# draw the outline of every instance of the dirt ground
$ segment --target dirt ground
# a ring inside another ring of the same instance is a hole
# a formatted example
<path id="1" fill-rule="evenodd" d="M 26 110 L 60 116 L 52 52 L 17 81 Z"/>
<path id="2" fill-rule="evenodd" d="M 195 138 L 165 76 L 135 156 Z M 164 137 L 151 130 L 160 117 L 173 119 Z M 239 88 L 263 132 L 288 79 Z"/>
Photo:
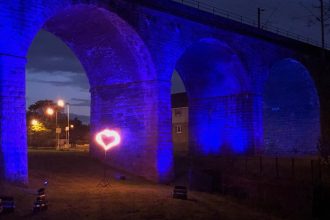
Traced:
<path id="1" fill-rule="evenodd" d="M 14 196 L 16 203 L 16 209 L 14 213 L 0 215 L 0 219 L 68 219 L 72 220 L 77 219 L 132 219 L 136 220 L 143 219 L 169 219 L 190 219 L 194 220 L 201 219 L 205 220 L 226 219 L 278 219 L 276 218 L 236 203 L 232 198 L 200 192 L 188 191 L 188 200 L 180 200 L 172 198 L 173 186 L 155 184 L 136 177 L 125 174 L 113 169 L 109 168 L 108 173 L 111 183 L 110 187 L 102 187 L 98 185 L 103 176 L 103 165 L 99 162 L 93 159 L 85 152 L 58 152 L 57 151 L 29 151 L 29 185 L 25 187 L 20 187 L 1 183 L 0 194 Z M 48 185 L 46 189 L 47 198 L 49 202 L 49 207 L 47 211 L 34 214 L 32 212 L 33 203 L 36 197 L 36 192 L 38 188 L 43 186 L 44 179 L 48 181 Z M 126 180 L 119 180 L 122 175 L 126 176 Z"/>

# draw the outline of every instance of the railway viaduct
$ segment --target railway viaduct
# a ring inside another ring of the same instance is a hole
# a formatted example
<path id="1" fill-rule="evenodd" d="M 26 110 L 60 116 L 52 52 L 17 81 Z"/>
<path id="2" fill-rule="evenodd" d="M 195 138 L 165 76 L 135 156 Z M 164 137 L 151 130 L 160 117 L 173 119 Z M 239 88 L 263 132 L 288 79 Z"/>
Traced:
<path id="1" fill-rule="evenodd" d="M 326 66 L 329 55 L 327 50 L 322 55 L 320 48 L 263 30 L 170 1 L 126 0 L 15 0 L 0 2 L 0 177 L 8 181 L 28 183 L 26 115 L 25 69 L 29 47 L 39 30 L 44 29 L 61 39 L 75 54 L 84 68 L 90 84 L 91 104 L 91 155 L 102 158 L 103 153 L 93 140 L 95 133 L 105 128 L 116 129 L 122 136 L 122 144 L 109 152 L 108 164 L 157 182 L 167 182 L 171 180 L 173 167 L 173 148 L 171 132 L 171 77 L 174 71 L 178 72 L 185 85 L 189 101 L 189 141 L 190 151 L 192 155 L 251 154 L 303 155 L 316 153 L 316 145 L 320 136 L 327 138 L 330 132 L 330 113 L 329 70 Z"/>

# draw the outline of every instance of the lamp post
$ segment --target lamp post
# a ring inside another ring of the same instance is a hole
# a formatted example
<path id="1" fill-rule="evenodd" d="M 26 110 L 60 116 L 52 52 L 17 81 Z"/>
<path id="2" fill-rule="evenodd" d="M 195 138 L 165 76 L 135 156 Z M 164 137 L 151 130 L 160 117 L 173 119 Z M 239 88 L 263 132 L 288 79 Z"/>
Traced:
<path id="1" fill-rule="evenodd" d="M 56 134 L 56 138 L 57 144 L 56 150 L 59 150 L 59 135 L 61 131 L 59 127 L 58 129 L 58 111 L 56 111 L 55 116 L 55 120 L 56 128 L 55 130 Z"/>
<path id="2" fill-rule="evenodd" d="M 58 151 L 60 149 L 59 142 L 59 137 L 61 132 L 61 128 L 58 128 L 58 124 L 57 113 L 56 116 L 56 126 L 57 142 L 57 147 Z M 64 100 L 60 99 L 57 101 L 57 106 L 61 107 L 62 109 L 65 105 L 65 104 Z"/>
<path id="3" fill-rule="evenodd" d="M 37 126 L 39 123 L 40 122 L 36 119 L 32 119 L 30 123 L 31 123 L 31 126 Z M 29 146 L 30 147 L 31 147 L 33 143 L 33 136 L 34 136 L 32 132 L 32 127 L 31 130 L 31 135 L 29 139 L 29 144 L 28 142 Z"/>
<path id="4" fill-rule="evenodd" d="M 60 107 L 68 106 L 67 107 L 67 126 L 65 127 L 66 135 L 66 143 L 68 147 L 70 144 L 70 131 L 69 133 L 70 127 L 70 115 L 69 117 L 70 111 L 70 103 L 64 101 L 64 100 L 61 99 L 57 101 L 57 105 Z"/>
<path id="5" fill-rule="evenodd" d="M 96 143 L 101 146 L 104 150 L 104 167 L 103 178 L 99 184 L 97 185 L 104 187 L 105 187 L 109 186 L 110 182 L 109 183 L 109 178 L 107 178 L 106 171 L 106 154 L 109 149 L 116 146 L 120 144 L 121 140 L 121 136 L 120 135 L 117 131 L 113 130 L 106 129 L 96 134 L 95 139 Z M 113 138 L 113 141 L 108 143 L 107 144 L 104 140 L 104 138 Z"/>
<path id="6" fill-rule="evenodd" d="M 56 135 L 57 145 L 56 149 L 59 150 L 59 141 L 58 137 L 59 139 L 58 135 L 57 116 L 58 111 L 56 109 L 55 112 L 55 126 L 56 124 L 55 128 L 56 126 L 55 131 Z M 49 107 L 48 107 L 46 111 L 46 115 L 47 114 L 51 116 L 54 114 L 54 109 L 53 109 Z"/>
<path id="7" fill-rule="evenodd" d="M 70 121 L 69 117 L 70 109 L 70 104 L 68 103 L 66 103 L 67 109 L 67 128 L 66 126 L 67 134 L 67 144 L 69 148 L 70 145 Z"/>

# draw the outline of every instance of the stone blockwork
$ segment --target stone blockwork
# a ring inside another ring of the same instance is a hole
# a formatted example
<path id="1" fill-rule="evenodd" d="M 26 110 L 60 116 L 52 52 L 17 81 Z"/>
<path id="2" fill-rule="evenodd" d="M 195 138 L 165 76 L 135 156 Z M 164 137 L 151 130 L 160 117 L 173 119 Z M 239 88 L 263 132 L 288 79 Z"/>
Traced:
<path id="1" fill-rule="evenodd" d="M 320 111 L 319 98 L 316 89 L 315 84 L 311 78 L 310 74 L 302 64 L 292 59 L 285 59 L 275 64 L 271 69 L 270 74 L 266 82 L 263 100 L 264 100 L 263 110 L 264 114 L 264 123 L 265 151 L 268 154 L 283 155 L 312 155 L 317 153 L 316 145 L 320 136 Z"/>
<path id="2" fill-rule="evenodd" d="M 90 83 L 92 102 L 92 135 L 101 128 L 114 127 L 124 134 L 122 145 L 110 152 L 108 162 L 117 167 L 156 181 L 165 182 L 171 180 L 173 148 L 171 140 L 171 123 L 170 82 L 173 71 L 177 69 L 186 86 L 191 108 L 191 131 L 189 135 L 194 151 L 207 153 L 218 154 L 227 149 L 233 153 L 259 153 L 263 151 L 262 105 L 263 101 L 263 89 L 268 78 L 271 66 L 278 61 L 287 58 L 293 58 L 306 66 L 313 79 L 317 79 L 322 88 L 326 88 L 330 80 L 321 80 L 327 75 L 324 68 L 320 68 L 319 48 L 301 43 L 219 17 L 169 1 L 129 0 L 69 0 L 27 1 L 0 1 L 0 82 L 1 86 L 0 101 L 0 157 L 1 177 L 11 181 L 28 182 L 26 152 L 25 91 L 24 58 L 33 39 L 39 30 L 43 28 L 63 40 L 74 52 L 85 69 Z M 320 89 L 319 93 L 322 116 L 327 121 L 326 115 L 330 106 L 326 104 L 330 96 L 325 89 Z M 92 154 L 103 159 L 97 146 L 92 142 Z M 325 137 L 330 129 L 330 123 L 322 123 L 322 133 Z M 304 131 L 311 128 L 305 124 Z M 301 129 L 297 129 L 295 133 L 302 133 Z M 208 141 L 204 141 L 202 137 L 207 137 Z"/>
<path id="3" fill-rule="evenodd" d="M 22 183 L 27 183 L 27 146 L 25 118 L 25 69 L 26 59 L 21 57 L 15 57 L 7 55 L 0 55 L 0 147 L 0 177 L 10 181 L 18 181 Z"/>
<path id="4" fill-rule="evenodd" d="M 91 89 L 92 100 L 91 107 L 91 133 L 95 134 L 101 129 L 108 128 L 112 128 L 118 131 L 122 137 L 122 141 L 119 147 L 112 149 L 108 154 L 109 160 L 109 164 L 120 169 L 124 169 L 135 174 L 145 177 L 151 180 L 160 180 L 165 181 L 171 178 L 171 171 L 172 161 L 171 134 L 168 130 L 168 120 L 170 120 L 170 115 L 166 116 L 168 106 L 158 106 L 164 100 L 154 92 L 164 87 L 156 81 L 146 81 L 144 82 L 137 82 L 98 87 Z M 102 158 L 104 151 L 91 139 L 91 150 L 92 154 Z"/>
<path id="5" fill-rule="evenodd" d="M 216 97 L 201 99 L 194 99 L 191 101 L 189 115 L 190 113 L 190 118 L 189 129 L 193 135 L 190 139 L 189 145 L 194 148 L 192 150 L 195 156 L 202 155 L 236 154 L 251 154 L 255 153 L 255 144 L 253 116 L 253 97 L 248 94 L 240 94 L 230 96 Z"/>

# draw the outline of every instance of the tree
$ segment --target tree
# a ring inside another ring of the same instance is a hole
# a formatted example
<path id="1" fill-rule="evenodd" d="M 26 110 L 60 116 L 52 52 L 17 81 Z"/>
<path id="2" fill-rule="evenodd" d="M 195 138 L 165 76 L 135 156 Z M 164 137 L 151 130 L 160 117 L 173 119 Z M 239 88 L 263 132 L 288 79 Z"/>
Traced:
<path id="1" fill-rule="evenodd" d="M 27 116 L 28 145 L 36 147 L 47 146 L 55 146 L 54 141 L 54 136 L 52 132 L 54 129 L 54 123 L 50 115 L 47 115 L 46 112 L 47 108 L 51 108 L 56 109 L 56 105 L 53 101 L 49 100 L 40 100 L 33 104 L 28 107 Z"/>
<path id="2" fill-rule="evenodd" d="M 64 131 L 67 124 L 67 115 L 63 112 L 64 110 L 51 100 L 40 100 L 35 103 L 29 106 L 27 113 L 27 118 L 28 142 L 30 146 L 37 146 L 35 147 L 43 146 L 47 146 L 51 147 L 56 146 L 56 134 L 55 136 L 56 122 L 55 118 L 57 114 L 57 127 L 60 127 Z M 78 118 L 74 118 L 74 120 L 70 120 L 70 125 L 73 125 L 73 128 L 70 128 L 70 142 L 75 143 L 79 142 L 80 140 L 84 142 L 88 142 L 89 136 L 89 126 L 83 124 Z M 56 112 L 52 115 L 47 114 L 47 108 L 51 108 Z M 66 132 L 61 132 L 60 138 L 65 138 L 65 133 Z M 37 123 L 31 124 L 32 120 L 37 121 Z"/>
<path id="3" fill-rule="evenodd" d="M 71 122 L 71 123 L 73 126 L 73 128 L 70 133 L 70 136 L 73 144 L 84 143 L 88 143 L 89 139 L 89 126 L 87 125 L 82 124 L 82 123 L 76 116 Z"/>

